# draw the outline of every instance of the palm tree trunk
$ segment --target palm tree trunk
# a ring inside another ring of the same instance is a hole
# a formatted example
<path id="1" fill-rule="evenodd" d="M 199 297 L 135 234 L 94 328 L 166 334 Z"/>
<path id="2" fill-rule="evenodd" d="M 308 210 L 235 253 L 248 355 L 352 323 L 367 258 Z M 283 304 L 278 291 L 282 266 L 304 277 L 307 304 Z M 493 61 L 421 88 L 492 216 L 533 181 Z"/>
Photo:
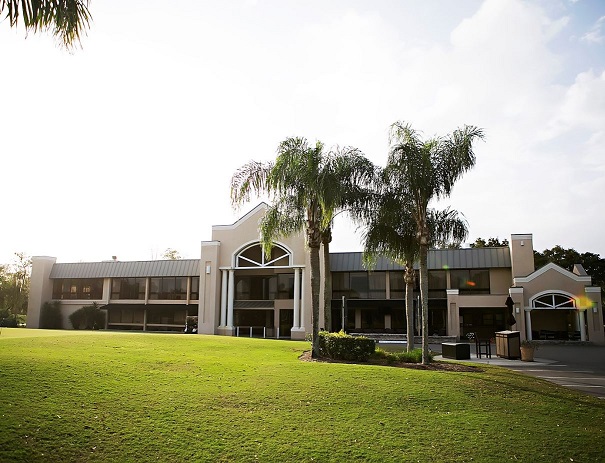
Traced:
<path id="1" fill-rule="evenodd" d="M 413 296 L 413 263 L 406 263 L 406 271 L 404 276 L 406 285 L 406 313 L 407 351 L 409 352 L 414 349 L 414 319 Z M 411 268 L 411 272 L 407 271 Z"/>
<path id="2" fill-rule="evenodd" d="M 421 237 L 420 252 L 420 287 L 422 307 L 422 364 L 428 364 L 430 360 L 429 358 L 428 337 L 428 267 L 427 263 L 428 259 L 428 246 L 425 239 L 424 241 Z"/>
<path id="3" fill-rule="evenodd" d="M 310 272 L 312 300 L 312 358 L 319 358 L 319 312 L 320 290 L 320 270 L 319 245 L 313 245 L 309 244 L 310 262 Z"/>
<path id="4" fill-rule="evenodd" d="M 324 232 L 323 239 L 323 272 L 324 294 L 324 329 L 329 332 L 332 331 L 331 312 L 332 288 L 332 283 L 330 267 L 330 263 L 329 244 L 331 240 L 331 233 L 327 232 Z"/>

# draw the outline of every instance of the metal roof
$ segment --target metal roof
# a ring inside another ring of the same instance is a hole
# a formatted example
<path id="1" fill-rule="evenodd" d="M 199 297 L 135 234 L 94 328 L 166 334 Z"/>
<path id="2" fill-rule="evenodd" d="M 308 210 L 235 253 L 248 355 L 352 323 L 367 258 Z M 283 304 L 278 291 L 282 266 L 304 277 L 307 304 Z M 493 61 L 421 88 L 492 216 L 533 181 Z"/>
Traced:
<path id="1" fill-rule="evenodd" d="M 51 279 L 70 278 L 116 278 L 139 277 L 187 276 L 200 276 L 200 259 L 180 259 L 175 260 L 135 261 L 124 262 L 118 261 L 93 262 L 75 263 L 55 263 L 52 268 L 50 275 Z"/>
<path id="2" fill-rule="evenodd" d="M 429 250 L 428 259 L 428 267 L 430 270 L 445 269 L 498 268 L 511 268 L 510 252 L 508 247 L 487 247 L 485 248 L 445 249 Z M 343 253 L 330 253 L 330 267 L 332 272 L 353 271 L 367 271 L 362 262 L 363 252 L 347 252 Z M 379 258 L 373 271 L 403 270 L 404 267 L 386 258 Z M 417 261 L 413 267 L 418 268 Z"/>

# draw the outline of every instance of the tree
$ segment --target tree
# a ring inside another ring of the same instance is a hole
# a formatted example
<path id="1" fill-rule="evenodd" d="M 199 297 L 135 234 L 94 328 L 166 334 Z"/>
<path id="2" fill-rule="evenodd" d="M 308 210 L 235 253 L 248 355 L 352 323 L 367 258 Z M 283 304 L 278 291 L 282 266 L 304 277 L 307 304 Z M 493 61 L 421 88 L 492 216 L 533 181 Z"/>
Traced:
<path id="1" fill-rule="evenodd" d="M 420 250 L 415 221 L 413 213 L 414 207 L 405 191 L 398 191 L 396 186 L 389 182 L 388 176 L 383 176 L 383 181 L 379 191 L 368 204 L 367 208 L 358 216 L 365 225 L 365 231 L 363 236 L 364 248 L 364 261 L 370 268 L 374 266 L 378 256 L 385 256 L 405 267 L 404 278 L 406 289 L 406 312 L 407 352 L 413 350 L 414 346 L 413 301 L 413 290 L 415 274 L 414 269 L 414 262 L 419 258 Z M 449 243 L 459 244 L 468 234 L 466 221 L 459 217 L 459 212 L 448 209 L 441 211 L 429 209 L 427 213 L 427 221 L 432 243 L 438 245 Z"/>
<path id="2" fill-rule="evenodd" d="M 0 265 L 0 323 L 8 324 L 16 326 L 17 322 L 17 315 L 22 315 L 26 314 L 29 294 L 29 287 L 31 264 L 31 259 L 23 253 L 15 253 L 15 259 L 8 265 Z"/>
<path id="3" fill-rule="evenodd" d="M 350 201 L 353 196 L 361 191 L 363 185 L 370 182 L 373 174 L 373 166 L 356 148 L 347 148 L 326 154 L 322 143 L 318 141 L 310 146 L 305 138 L 286 138 L 278 145 L 276 161 L 264 163 L 252 161 L 240 168 L 232 177 L 231 188 L 232 204 L 237 205 L 249 201 L 250 195 L 268 194 L 272 203 L 260 224 L 261 243 L 265 253 L 269 254 L 274 241 L 281 236 L 287 236 L 304 231 L 310 262 L 312 321 L 313 341 L 312 356 L 319 357 L 319 301 L 321 274 L 319 252 L 324 238 L 331 229 L 331 223 L 337 211 Z"/>
<path id="4" fill-rule="evenodd" d="M 423 141 L 411 125 L 398 121 L 390 127 L 390 149 L 384 178 L 398 191 L 404 192 L 405 201 L 401 202 L 404 207 L 409 204 L 416 229 L 416 237 L 419 249 L 420 283 L 422 306 L 422 360 L 425 364 L 429 362 L 428 347 L 428 272 L 427 263 L 429 246 L 437 241 L 463 240 L 463 230 L 457 227 L 447 228 L 453 224 L 444 222 L 436 223 L 438 234 L 432 234 L 429 224 L 429 204 L 432 200 L 449 196 L 456 181 L 475 165 L 475 157 L 472 147 L 474 140 L 483 138 L 483 131 L 473 126 L 465 126 L 444 137 L 436 137 Z M 440 218 L 438 213 L 434 220 L 448 220 L 446 215 Z"/>
<path id="5" fill-rule="evenodd" d="M 498 247 L 509 247 L 509 242 L 506 238 L 501 241 L 497 238 L 490 237 L 487 241 L 480 237 L 478 237 L 475 242 L 470 244 L 471 249 L 472 248 Z"/>
<path id="6" fill-rule="evenodd" d="M 171 248 L 167 248 L 164 253 L 163 252 L 162 258 L 168 260 L 180 260 L 181 258 L 180 254 L 178 251 Z"/>
<path id="7" fill-rule="evenodd" d="M 359 209 L 356 215 L 365 227 L 362 240 L 364 247 L 364 264 L 371 269 L 375 267 L 376 261 L 379 256 L 384 256 L 404 266 L 406 324 L 407 342 L 407 351 L 409 352 L 414 349 L 414 329 L 413 290 L 415 273 L 413 266 L 419 255 L 419 249 L 414 221 L 409 205 L 402 207 L 401 200 L 406 198 L 400 198 L 396 191 L 390 191 L 388 183 L 381 185 L 379 192 L 371 198 L 366 208 Z"/>
<path id="8" fill-rule="evenodd" d="M 27 32 L 31 31 L 35 33 L 50 31 L 66 48 L 71 49 L 76 43 L 80 43 L 81 35 L 89 26 L 92 19 L 88 8 L 90 1 L 86 0 L 0 0 L 0 16 L 5 12 L 11 28 L 22 24 Z"/>

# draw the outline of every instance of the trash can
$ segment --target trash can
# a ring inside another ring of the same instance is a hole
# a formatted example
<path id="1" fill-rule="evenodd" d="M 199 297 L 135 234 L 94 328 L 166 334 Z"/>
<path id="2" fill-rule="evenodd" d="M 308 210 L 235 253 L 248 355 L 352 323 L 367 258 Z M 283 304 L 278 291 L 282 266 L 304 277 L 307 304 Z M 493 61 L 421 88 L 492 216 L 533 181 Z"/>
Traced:
<path id="1" fill-rule="evenodd" d="M 496 337 L 496 356 L 509 359 L 518 359 L 521 357 L 520 348 L 520 331 L 501 331 L 495 333 Z"/>

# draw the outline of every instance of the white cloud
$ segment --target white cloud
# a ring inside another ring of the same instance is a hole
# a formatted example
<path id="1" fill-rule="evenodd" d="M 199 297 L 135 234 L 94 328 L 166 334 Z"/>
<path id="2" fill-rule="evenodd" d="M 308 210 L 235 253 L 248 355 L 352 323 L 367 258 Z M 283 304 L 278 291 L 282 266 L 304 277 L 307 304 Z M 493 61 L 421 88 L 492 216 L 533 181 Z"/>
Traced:
<path id="1" fill-rule="evenodd" d="M 0 28 L 6 50 L 4 79 L 23 91 L 4 92 L 0 122 L 4 132 L 0 179 L 6 191 L 25 192 L 22 202 L 8 201 L 3 215 L 20 227 L 6 227 L 0 251 L 9 256 L 15 249 L 69 260 L 106 258 L 116 253 L 121 259 L 144 259 L 171 246 L 190 258 L 199 256 L 199 240 L 210 239 L 211 224 L 232 222 L 236 216 L 229 204 L 229 179 L 236 168 L 251 159 L 271 159 L 279 140 L 298 134 L 333 144 L 358 146 L 377 164 L 387 161 L 387 126 L 399 118 L 410 122 L 427 136 L 444 134 L 465 123 L 485 128 L 486 142 L 477 144 L 477 166 L 459 182 L 449 203 L 466 214 L 471 226 L 471 238 L 534 232 L 538 245 L 551 246 L 566 237 L 585 241 L 584 249 L 605 254 L 602 242 L 593 230 L 605 227 L 595 220 L 578 234 L 583 212 L 576 205 L 590 202 L 586 192 L 605 191 L 602 154 L 605 105 L 602 61 L 573 63 L 574 82 L 562 86 L 557 79 L 572 63 L 559 40 L 576 17 L 544 11 L 542 1 L 486 0 L 476 11 L 474 1 L 436 8 L 424 2 L 304 2 L 273 1 L 199 2 L 182 0 L 167 18 L 161 9 L 108 0 L 95 8 L 95 23 L 83 51 L 71 56 L 47 46 L 53 39 L 33 36 L 24 41 Z M 359 246 L 359 239 L 338 223 L 335 232 L 334 250 L 351 250 Z"/>
<path id="2" fill-rule="evenodd" d="M 605 36 L 602 29 L 605 24 L 605 16 L 601 16 L 596 22 L 590 30 L 583 35 L 580 39 L 582 41 L 591 44 L 600 44 L 605 42 Z"/>

